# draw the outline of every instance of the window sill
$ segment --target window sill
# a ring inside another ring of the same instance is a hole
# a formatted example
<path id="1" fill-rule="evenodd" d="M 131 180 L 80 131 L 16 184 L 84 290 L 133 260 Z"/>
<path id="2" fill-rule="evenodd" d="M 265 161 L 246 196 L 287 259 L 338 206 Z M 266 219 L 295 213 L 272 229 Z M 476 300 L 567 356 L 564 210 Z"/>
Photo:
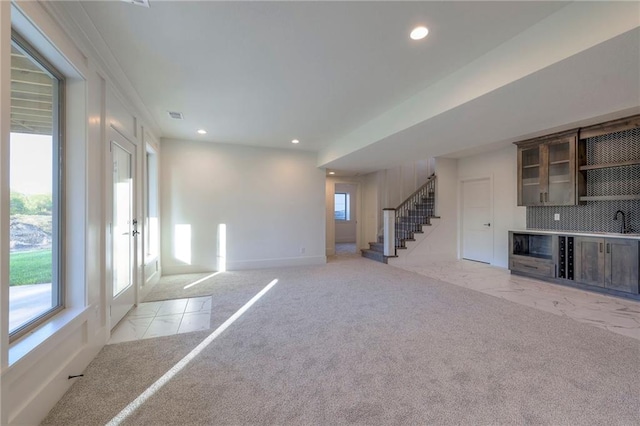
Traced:
<path id="1" fill-rule="evenodd" d="M 40 326 L 30 333 L 10 344 L 8 352 L 8 366 L 10 367 L 31 353 L 37 348 L 53 338 L 68 327 L 72 327 L 85 321 L 88 315 L 89 310 L 88 306 L 83 308 L 65 309 Z"/>

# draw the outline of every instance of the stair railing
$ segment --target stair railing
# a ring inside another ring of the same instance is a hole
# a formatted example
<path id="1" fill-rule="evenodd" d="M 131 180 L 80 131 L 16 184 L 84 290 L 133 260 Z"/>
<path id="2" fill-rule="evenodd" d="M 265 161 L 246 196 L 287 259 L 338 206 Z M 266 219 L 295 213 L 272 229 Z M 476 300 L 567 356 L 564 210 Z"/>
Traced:
<path id="1" fill-rule="evenodd" d="M 436 183 L 436 177 L 434 173 L 427 180 L 427 181 L 397 207 L 394 209 L 384 209 L 384 249 L 386 256 L 395 256 L 396 240 L 400 240 L 408 238 L 408 230 L 400 229 L 396 225 L 401 223 L 400 218 L 408 216 L 410 210 L 415 209 L 415 205 L 422 203 L 424 198 L 428 198 L 432 193 L 435 197 Z"/>
<path id="2" fill-rule="evenodd" d="M 416 203 L 420 203 L 423 198 L 428 198 L 430 194 L 435 194 L 435 182 L 436 178 L 435 174 L 432 174 L 423 185 L 419 188 L 405 200 L 395 209 L 396 213 L 396 219 L 397 219 L 403 216 L 407 216 L 409 211 L 413 208 Z"/>

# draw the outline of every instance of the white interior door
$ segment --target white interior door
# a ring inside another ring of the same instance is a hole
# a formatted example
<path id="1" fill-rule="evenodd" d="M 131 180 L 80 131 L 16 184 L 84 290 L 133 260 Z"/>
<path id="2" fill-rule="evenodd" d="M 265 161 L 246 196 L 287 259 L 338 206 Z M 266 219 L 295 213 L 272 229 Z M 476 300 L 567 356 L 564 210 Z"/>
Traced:
<path id="1" fill-rule="evenodd" d="M 109 289 L 110 301 L 111 329 L 118 323 L 134 305 L 136 288 L 135 283 L 136 248 L 137 232 L 135 218 L 135 202 L 136 198 L 135 171 L 135 146 L 118 133 L 112 130 L 110 143 L 112 170 L 111 213 L 111 261 L 112 271 L 111 288 Z"/>
<path id="2" fill-rule="evenodd" d="M 465 259 L 489 263 L 493 260 L 493 233 L 491 221 L 491 191 L 489 179 L 479 179 L 481 180 L 464 181 L 462 187 L 462 257 Z"/>

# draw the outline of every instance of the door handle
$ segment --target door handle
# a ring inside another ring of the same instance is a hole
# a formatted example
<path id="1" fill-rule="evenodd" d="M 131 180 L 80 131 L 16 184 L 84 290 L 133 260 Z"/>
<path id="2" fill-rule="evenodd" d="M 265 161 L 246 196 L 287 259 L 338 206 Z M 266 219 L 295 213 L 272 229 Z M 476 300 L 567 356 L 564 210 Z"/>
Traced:
<path id="1" fill-rule="evenodd" d="M 490 223 L 486 223 L 482 225 L 490 227 L 492 225 Z"/>
<path id="2" fill-rule="evenodd" d="M 134 237 L 139 234 L 141 233 L 139 232 L 141 231 L 133 230 L 132 235 Z"/>

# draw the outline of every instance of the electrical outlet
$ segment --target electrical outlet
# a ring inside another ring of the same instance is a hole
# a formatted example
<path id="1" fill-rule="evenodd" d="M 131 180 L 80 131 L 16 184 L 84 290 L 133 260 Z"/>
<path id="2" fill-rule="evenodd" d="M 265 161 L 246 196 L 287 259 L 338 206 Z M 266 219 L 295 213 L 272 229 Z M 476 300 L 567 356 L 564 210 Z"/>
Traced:
<path id="1" fill-rule="evenodd" d="M 554 221 L 559 221 L 560 219 L 560 215 L 559 213 L 555 213 L 554 216 Z"/>

